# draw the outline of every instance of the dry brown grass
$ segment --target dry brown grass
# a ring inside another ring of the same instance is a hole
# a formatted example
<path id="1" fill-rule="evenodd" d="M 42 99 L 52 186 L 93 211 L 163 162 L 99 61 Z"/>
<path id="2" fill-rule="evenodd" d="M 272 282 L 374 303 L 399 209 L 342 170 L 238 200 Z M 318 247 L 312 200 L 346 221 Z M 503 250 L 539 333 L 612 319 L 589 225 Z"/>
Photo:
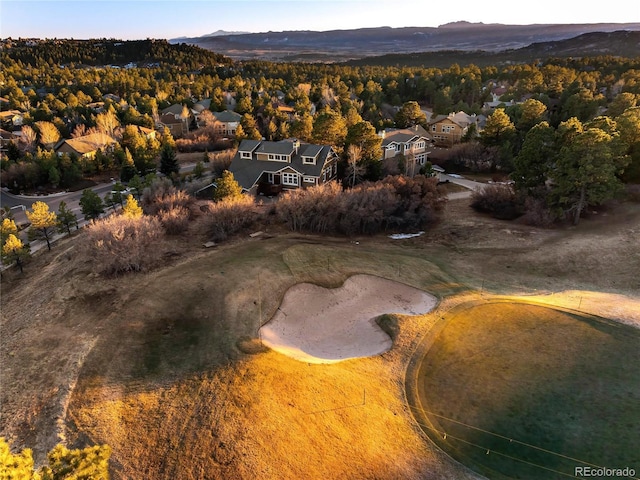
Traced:
<path id="1" fill-rule="evenodd" d="M 637 232 L 640 225 L 640 206 L 628 205 L 607 217 L 595 217 L 570 230 L 540 230 L 476 215 L 464 200 L 449 203 L 443 222 L 422 237 L 397 242 L 384 236 L 342 239 L 282 233 L 276 226 L 269 226 L 264 237 L 232 241 L 213 250 L 202 249 L 203 236 L 164 239 L 173 254 L 160 269 L 112 280 L 93 275 L 90 260 L 79 261 L 75 239 L 62 241 L 27 265 L 23 277 L 10 270 L 2 279 L 1 417 L 0 432 L 17 448 L 32 447 L 37 461 L 63 436 L 72 444 L 107 442 L 113 447 L 112 466 L 114 478 L 382 478 L 475 478 L 470 473 L 434 448 L 415 424 L 404 399 L 403 375 L 416 345 L 437 320 L 471 288 L 498 293 L 525 293 L 583 289 L 638 297 Z M 311 282 L 333 288 L 355 273 L 375 274 L 422 288 L 444 298 L 439 310 L 423 317 L 401 318 L 393 349 L 379 357 L 349 361 L 333 365 L 306 365 L 271 351 L 248 356 L 236 347 L 257 335 L 258 327 L 272 316 L 287 288 L 298 282 Z M 193 225 L 190 232 L 205 231 Z"/>

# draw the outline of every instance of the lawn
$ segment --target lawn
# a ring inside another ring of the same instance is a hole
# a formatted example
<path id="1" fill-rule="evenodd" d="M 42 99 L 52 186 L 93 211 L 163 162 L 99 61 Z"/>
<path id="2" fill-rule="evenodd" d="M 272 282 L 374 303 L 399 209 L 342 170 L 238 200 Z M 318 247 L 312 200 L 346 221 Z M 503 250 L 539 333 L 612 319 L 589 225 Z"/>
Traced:
<path id="1" fill-rule="evenodd" d="M 640 473 L 640 429 L 640 329 L 601 319 L 529 304 L 488 302 L 459 308 L 445 319 L 446 323 L 427 352 L 417 374 L 417 385 L 420 401 L 417 412 L 430 438 L 454 458 L 491 478 L 559 479 L 574 475 L 575 466 L 619 468 L 630 467 Z"/>

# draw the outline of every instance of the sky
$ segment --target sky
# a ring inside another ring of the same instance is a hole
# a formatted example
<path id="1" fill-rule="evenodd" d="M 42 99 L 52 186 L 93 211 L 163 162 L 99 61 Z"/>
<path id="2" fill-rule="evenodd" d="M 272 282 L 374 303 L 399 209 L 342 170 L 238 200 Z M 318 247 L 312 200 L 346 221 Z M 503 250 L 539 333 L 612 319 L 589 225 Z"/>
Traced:
<path id="1" fill-rule="evenodd" d="M 79 39 L 104 38 L 130 39 L 193 37 L 209 34 L 218 30 L 256 32 L 295 30 L 312 30 L 319 31 L 386 26 L 393 27 L 434 27 L 449 22 L 462 21 L 521 25 L 525 24 L 640 23 L 640 2 L 633 0 L 615 3 L 615 8 L 603 8 L 602 1 L 588 0 L 539 0 L 524 3 L 465 0 L 439 2 L 424 0 L 196 0 L 0 0 L 0 37 L 71 38 Z"/>

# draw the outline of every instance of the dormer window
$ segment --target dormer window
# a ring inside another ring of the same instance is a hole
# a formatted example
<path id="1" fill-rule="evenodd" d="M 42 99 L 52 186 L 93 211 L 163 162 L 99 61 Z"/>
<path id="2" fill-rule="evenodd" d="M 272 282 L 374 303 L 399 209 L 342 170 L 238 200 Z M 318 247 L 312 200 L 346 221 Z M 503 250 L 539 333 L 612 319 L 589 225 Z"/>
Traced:
<path id="1" fill-rule="evenodd" d="M 303 156 L 302 159 L 302 163 L 305 164 L 315 165 L 316 163 L 316 161 L 314 157 L 309 157 Z"/>
<path id="2" fill-rule="evenodd" d="M 244 152 L 240 152 L 240 157 L 243 159 L 251 159 L 252 157 L 251 152 L 246 152 L 242 151 Z"/>

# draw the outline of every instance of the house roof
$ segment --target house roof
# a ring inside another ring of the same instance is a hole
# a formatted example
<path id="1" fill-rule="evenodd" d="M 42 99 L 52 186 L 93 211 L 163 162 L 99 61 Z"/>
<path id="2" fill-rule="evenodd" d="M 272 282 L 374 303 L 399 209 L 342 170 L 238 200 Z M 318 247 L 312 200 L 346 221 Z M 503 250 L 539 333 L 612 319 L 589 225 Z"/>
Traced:
<path id="1" fill-rule="evenodd" d="M 386 130 L 381 146 L 384 148 L 393 143 L 408 143 L 412 141 L 416 141 L 420 138 L 424 138 L 429 142 L 431 139 L 431 135 L 421 126 L 417 125 L 413 127 L 405 129 Z"/>
<path id="2" fill-rule="evenodd" d="M 75 151 L 80 154 L 85 154 L 93 152 L 101 148 L 115 144 L 116 140 L 104 133 L 99 132 L 84 136 L 65 140 L 56 145 L 55 150 L 57 150 L 62 147 L 62 145 L 66 144 Z"/>
<path id="3" fill-rule="evenodd" d="M 4 120 L 9 119 L 10 119 L 17 116 L 21 116 L 22 114 L 20 111 L 16 110 L 8 110 L 6 111 L 0 111 L 0 119 Z"/>
<path id="4" fill-rule="evenodd" d="M 238 148 L 238 151 L 249 152 L 253 152 L 256 148 L 261 142 L 260 140 L 254 140 L 244 139 L 246 140 L 242 140 Z"/>
<path id="5" fill-rule="evenodd" d="M 217 121 L 228 123 L 229 122 L 238 122 L 242 119 L 242 115 L 229 110 L 225 110 L 221 112 L 213 112 L 213 115 Z"/>
<path id="6" fill-rule="evenodd" d="M 438 115 L 432 120 L 431 124 L 438 123 L 444 120 L 448 120 L 458 125 L 463 128 L 467 127 L 473 123 L 476 123 L 477 119 L 476 115 L 469 115 L 462 111 L 455 113 L 451 113 L 448 115 Z"/>
<path id="7" fill-rule="evenodd" d="M 181 115 L 183 110 L 183 105 L 179 104 L 174 104 L 162 110 L 161 113 L 163 115 L 170 114 L 177 115 Z"/>
<path id="8" fill-rule="evenodd" d="M 252 151 L 277 154 L 294 154 L 293 142 L 289 141 L 273 142 L 249 140 L 243 140 L 229 168 L 236 180 L 246 191 L 253 187 L 264 172 L 276 173 L 285 170 L 292 170 L 304 176 L 320 177 L 326 161 L 334 154 L 332 147 L 327 145 L 301 144 L 298 154 L 293 155 L 289 163 L 273 161 L 261 161 L 253 159 L 241 159 L 239 151 Z M 309 156 L 306 152 L 312 153 L 317 152 L 316 164 L 303 164 L 302 155 Z"/>
<path id="9" fill-rule="evenodd" d="M 210 108 L 211 103 L 211 99 L 203 99 L 199 101 L 194 105 L 194 109 L 197 106 L 201 106 L 205 108 L 203 109 L 207 109 Z"/>
<path id="10" fill-rule="evenodd" d="M 255 153 L 263 153 L 285 155 L 292 155 L 294 152 L 294 146 L 293 142 L 289 141 L 274 142 L 272 141 L 262 141 Z"/>
<path id="11" fill-rule="evenodd" d="M 304 145 L 301 145 L 299 152 L 301 157 L 310 157 L 314 158 L 322 151 L 323 147 L 323 146 L 319 145 L 308 144 Z"/>

